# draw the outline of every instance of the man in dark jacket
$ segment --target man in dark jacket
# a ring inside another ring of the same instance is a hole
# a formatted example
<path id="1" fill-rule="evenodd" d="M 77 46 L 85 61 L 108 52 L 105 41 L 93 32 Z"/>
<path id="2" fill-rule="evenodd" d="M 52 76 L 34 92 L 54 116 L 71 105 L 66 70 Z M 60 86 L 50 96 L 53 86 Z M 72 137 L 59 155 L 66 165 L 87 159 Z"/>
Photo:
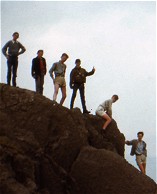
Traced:
<path id="1" fill-rule="evenodd" d="M 131 141 L 126 141 L 125 144 L 130 145 L 132 145 L 132 147 L 130 155 L 136 155 L 136 161 L 138 166 L 142 173 L 146 174 L 146 159 L 147 155 L 146 144 L 142 139 L 144 135 L 144 133 L 143 132 L 139 132 L 137 133 L 138 139 L 135 139 Z"/>
<path id="2" fill-rule="evenodd" d="M 70 74 L 70 88 L 73 89 L 73 92 L 70 105 L 70 109 L 72 109 L 74 104 L 75 96 L 76 98 L 77 90 L 79 89 L 81 100 L 83 111 L 83 113 L 87 113 L 87 114 L 91 112 L 89 111 L 88 111 L 86 107 L 85 96 L 85 88 L 84 84 L 86 83 L 86 77 L 94 74 L 95 70 L 95 68 L 93 68 L 91 72 L 87 72 L 85 69 L 81 68 L 81 61 L 80 59 L 76 59 L 75 63 L 76 65 L 74 69 L 73 68 Z"/>
<path id="3" fill-rule="evenodd" d="M 2 49 L 2 53 L 4 54 L 7 59 L 8 72 L 7 73 L 7 84 L 10 85 L 11 77 L 12 75 L 12 84 L 15 88 L 16 86 L 17 69 L 18 67 L 18 56 L 22 54 L 26 51 L 25 47 L 19 42 L 16 40 L 19 38 L 19 34 L 18 32 L 14 32 L 12 36 L 13 36 L 13 39 L 7 42 Z"/>
<path id="4" fill-rule="evenodd" d="M 43 56 L 43 50 L 38 50 L 37 55 L 37 57 L 32 60 L 32 76 L 35 80 L 36 88 L 36 92 L 40 94 L 43 94 L 44 77 L 46 74 L 46 62 L 45 58 L 41 57 Z"/>

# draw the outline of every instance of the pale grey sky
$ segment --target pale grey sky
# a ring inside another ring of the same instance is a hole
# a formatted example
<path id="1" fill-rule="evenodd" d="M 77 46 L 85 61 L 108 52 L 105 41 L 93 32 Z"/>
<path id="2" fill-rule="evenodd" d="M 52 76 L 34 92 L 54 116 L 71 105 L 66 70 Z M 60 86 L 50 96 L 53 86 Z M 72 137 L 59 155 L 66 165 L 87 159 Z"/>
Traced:
<path id="1" fill-rule="evenodd" d="M 87 106 L 95 115 L 95 110 L 100 103 L 109 98 L 114 94 L 118 94 L 120 98 L 113 106 L 113 116 L 116 121 L 121 132 L 124 133 L 127 139 L 131 139 L 136 138 L 136 133 L 141 129 L 145 134 L 144 138 L 148 145 L 148 174 L 155 179 L 155 162 L 153 170 L 151 168 L 152 164 L 149 158 L 155 157 L 156 139 L 156 65 L 156 1 L 150 1 L 136 2 L 128 1 L 101 1 L 97 2 L 90 1 L 86 2 L 80 1 L 62 1 L 58 2 L 54 1 L 35 1 L 28 2 L 20 1 L 3 1 L 1 4 L 1 42 L 2 46 L 11 38 L 14 31 L 18 31 L 20 35 L 19 41 L 26 47 L 27 51 L 19 57 L 18 77 L 17 82 L 19 87 L 26 88 L 31 90 L 35 89 L 34 79 L 31 76 L 30 71 L 32 58 L 36 57 L 37 50 L 44 49 L 44 56 L 47 61 L 47 67 L 48 71 L 53 63 L 59 60 L 62 53 L 67 52 L 70 57 L 66 62 L 67 66 L 66 78 L 67 82 L 67 97 L 64 106 L 69 107 L 71 95 L 72 92 L 69 87 L 69 74 L 74 65 L 75 58 L 80 58 L 82 62 L 82 66 L 89 72 L 93 66 L 97 69 L 94 75 L 87 78 L 86 89 L 86 96 Z M 53 94 L 53 84 L 48 72 L 45 78 L 44 95 L 51 99 Z M 6 83 L 6 60 L 4 56 L 1 56 L 1 81 Z M 126 147 L 126 159 L 136 166 L 134 159 L 129 156 L 130 148 Z M 81 108 L 79 93 L 74 105 Z M 59 101 L 60 93 L 57 100 Z"/>

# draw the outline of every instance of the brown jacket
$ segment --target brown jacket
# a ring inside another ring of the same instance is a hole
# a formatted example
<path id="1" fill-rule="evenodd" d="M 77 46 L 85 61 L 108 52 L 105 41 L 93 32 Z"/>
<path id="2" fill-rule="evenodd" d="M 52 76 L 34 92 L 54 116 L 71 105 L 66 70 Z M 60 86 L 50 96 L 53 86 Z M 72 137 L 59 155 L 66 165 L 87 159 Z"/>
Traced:
<path id="1" fill-rule="evenodd" d="M 94 70 L 93 70 L 89 72 L 87 72 L 84 68 L 78 67 L 80 68 L 76 67 L 74 68 L 73 68 L 70 74 L 70 86 L 73 86 L 71 85 L 76 83 L 77 84 L 81 84 L 86 82 L 86 77 L 94 74 Z"/>

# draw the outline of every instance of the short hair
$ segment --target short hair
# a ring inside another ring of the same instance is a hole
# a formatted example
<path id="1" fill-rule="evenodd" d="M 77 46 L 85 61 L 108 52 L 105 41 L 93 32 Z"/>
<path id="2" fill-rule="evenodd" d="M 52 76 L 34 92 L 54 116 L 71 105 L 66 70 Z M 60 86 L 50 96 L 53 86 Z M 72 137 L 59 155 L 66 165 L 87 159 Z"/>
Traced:
<path id="1" fill-rule="evenodd" d="M 81 62 L 81 60 L 80 59 L 76 59 L 75 62 L 76 63 Z"/>
<path id="2" fill-rule="evenodd" d="M 116 98 L 114 99 L 117 100 L 119 99 L 118 95 L 114 94 L 112 97 Z"/>
<path id="3" fill-rule="evenodd" d="M 140 135 L 144 136 L 144 132 L 141 131 L 137 133 L 137 135 L 142 134 Z"/>
<path id="4" fill-rule="evenodd" d="M 70 57 L 65 53 L 63 53 L 61 57 L 66 56 L 68 58 Z"/>
<path id="5" fill-rule="evenodd" d="M 38 55 L 39 52 L 43 52 L 43 50 L 38 50 L 37 53 Z"/>
<path id="6" fill-rule="evenodd" d="M 13 36 L 17 34 L 19 37 L 19 33 L 18 32 L 14 32 L 13 35 Z"/>

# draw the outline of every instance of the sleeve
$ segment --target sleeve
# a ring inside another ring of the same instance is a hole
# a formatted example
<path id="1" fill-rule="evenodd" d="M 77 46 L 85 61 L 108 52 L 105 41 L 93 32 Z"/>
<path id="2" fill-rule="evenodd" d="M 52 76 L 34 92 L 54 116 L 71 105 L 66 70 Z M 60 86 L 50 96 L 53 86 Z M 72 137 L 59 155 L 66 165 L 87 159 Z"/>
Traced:
<path id="1" fill-rule="evenodd" d="M 65 65 L 64 71 L 64 75 L 65 75 L 67 66 Z"/>
<path id="2" fill-rule="evenodd" d="M 20 43 L 19 42 L 21 51 L 18 53 L 19 55 L 25 52 L 26 50 L 24 46 Z"/>
<path id="3" fill-rule="evenodd" d="M 6 56 L 7 56 L 6 52 L 8 47 L 9 47 L 9 45 L 10 41 L 8 41 L 4 46 L 2 49 L 2 53 Z"/>
<path id="4" fill-rule="evenodd" d="M 135 140 L 128 141 L 128 139 L 125 143 L 128 145 L 133 145 L 133 141 Z"/>
<path id="5" fill-rule="evenodd" d="M 94 74 L 94 70 L 93 70 L 89 72 L 88 73 L 85 69 L 85 73 L 86 77 L 89 76 L 90 76 Z"/>
<path id="6" fill-rule="evenodd" d="M 56 67 L 56 63 L 54 63 L 50 69 L 49 71 L 50 77 L 54 78 L 53 77 L 53 73 Z"/>
<path id="7" fill-rule="evenodd" d="M 35 74 L 35 59 L 33 59 L 32 62 L 32 67 L 31 71 L 32 77 L 35 76 L 36 72 Z"/>
<path id="8" fill-rule="evenodd" d="M 45 76 L 47 72 L 47 70 L 46 59 L 44 58 L 45 70 Z"/>
<path id="9" fill-rule="evenodd" d="M 107 111 L 108 115 L 112 117 L 112 105 L 111 101 L 108 101 L 107 104 Z"/>
<path id="10" fill-rule="evenodd" d="M 70 86 L 71 88 L 74 81 L 73 79 L 74 71 L 73 69 L 70 74 Z"/>

